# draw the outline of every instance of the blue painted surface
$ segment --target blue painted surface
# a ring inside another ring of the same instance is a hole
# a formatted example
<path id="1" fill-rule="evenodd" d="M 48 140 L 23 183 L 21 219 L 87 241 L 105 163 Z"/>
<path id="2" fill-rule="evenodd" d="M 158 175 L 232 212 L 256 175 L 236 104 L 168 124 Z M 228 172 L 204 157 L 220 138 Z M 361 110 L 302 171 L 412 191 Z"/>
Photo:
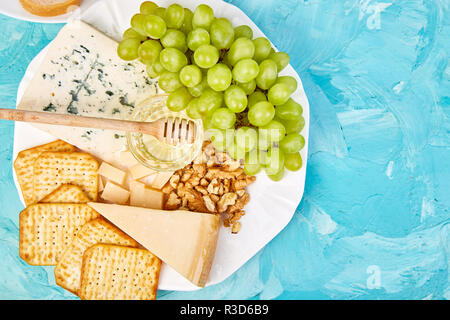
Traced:
<path id="1" fill-rule="evenodd" d="M 449 277 L 450 139 L 450 3 L 446 0 L 296 0 L 231 0 L 251 17 L 279 49 L 291 54 L 291 63 L 300 75 L 311 105 L 310 144 L 305 195 L 293 219 L 286 229 L 243 267 L 223 283 L 195 292 L 159 292 L 160 299 L 415 299 L 450 299 Z M 18 213 L 22 208 L 13 183 L 11 166 L 13 127 L 11 123 L 0 121 L 0 299 L 72 299 L 77 298 L 54 284 L 53 269 L 49 267 L 30 267 L 18 257 Z M 0 16 L 0 99 L 5 106 L 14 106 L 17 88 L 29 62 L 57 33 L 61 26 L 34 24 Z"/>

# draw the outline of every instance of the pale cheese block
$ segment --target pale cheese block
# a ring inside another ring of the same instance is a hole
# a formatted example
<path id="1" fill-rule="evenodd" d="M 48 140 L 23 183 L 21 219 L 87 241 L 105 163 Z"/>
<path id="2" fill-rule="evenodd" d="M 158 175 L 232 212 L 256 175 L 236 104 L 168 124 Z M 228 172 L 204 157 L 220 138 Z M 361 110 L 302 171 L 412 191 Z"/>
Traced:
<path id="1" fill-rule="evenodd" d="M 138 164 L 138 162 L 131 152 L 126 150 L 125 151 L 121 151 L 119 156 L 120 160 L 122 166 L 129 168 L 130 168 Z"/>
<path id="2" fill-rule="evenodd" d="M 136 164 L 129 169 L 131 175 L 133 179 L 137 180 L 148 176 L 153 175 L 158 172 L 151 169 L 140 164 Z"/>
<path id="3" fill-rule="evenodd" d="M 204 287 L 208 279 L 215 253 L 219 233 L 220 219 L 218 215 L 185 211 L 168 211 L 92 202 L 88 204 L 96 211 L 138 242 L 143 246 L 194 284 L 200 287 Z"/>
<path id="4" fill-rule="evenodd" d="M 158 88 L 157 81 L 149 78 L 146 72 L 146 66 L 138 61 L 122 61 L 117 54 L 117 42 L 108 37 L 104 34 L 82 21 L 73 21 L 64 26 L 49 46 L 46 54 L 17 107 L 18 109 L 56 113 L 66 113 L 86 116 L 119 119 L 127 119 L 133 111 L 135 105 L 157 93 Z M 37 127 L 80 148 L 113 165 L 120 167 L 120 152 L 124 150 L 126 145 L 126 138 L 123 132 L 119 131 L 78 128 L 41 124 L 33 124 Z"/>
<path id="5" fill-rule="evenodd" d="M 104 186 L 105 184 L 102 177 L 100 176 L 99 175 L 99 180 L 98 187 L 99 185 L 98 191 L 101 192 L 104 190 Z"/>
<path id="6" fill-rule="evenodd" d="M 105 162 L 102 162 L 99 169 L 98 173 L 102 176 L 110 180 L 119 184 L 119 185 L 123 185 L 125 181 L 126 177 L 126 172 L 115 167 Z"/>
<path id="7" fill-rule="evenodd" d="M 142 200 L 145 196 L 145 190 L 146 186 L 142 183 L 137 181 L 131 181 L 130 184 L 130 205 L 133 206 L 144 207 L 142 204 Z"/>
<path id="8" fill-rule="evenodd" d="M 148 208 L 155 209 L 163 209 L 163 205 L 164 195 L 162 191 L 153 189 L 148 187 L 143 183 L 136 181 L 132 181 L 130 184 L 130 205 L 133 206 Z"/>
<path id="9" fill-rule="evenodd" d="M 159 172 L 153 181 L 151 186 L 156 189 L 162 189 L 169 180 L 173 174 L 175 172 Z"/>
<path id="10" fill-rule="evenodd" d="M 104 187 L 104 189 L 101 195 L 101 198 L 105 200 L 110 201 L 117 204 L 126 204 L 128 201 L 130 196 L 130 192 L 124 188 L 110 181 L 108 181 Z"/>

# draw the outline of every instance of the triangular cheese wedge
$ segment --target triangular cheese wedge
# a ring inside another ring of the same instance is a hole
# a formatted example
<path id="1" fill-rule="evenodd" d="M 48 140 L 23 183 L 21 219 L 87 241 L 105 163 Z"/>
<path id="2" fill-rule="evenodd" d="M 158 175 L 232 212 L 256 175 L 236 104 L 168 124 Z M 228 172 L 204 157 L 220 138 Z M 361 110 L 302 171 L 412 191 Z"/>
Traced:
<path id="1" fill-rule="evenodd" d="M 204 287 L 208 279 L 216 248 L 220 224 L 220 219 L 218 215 L 185 211 L 168 211 L 102 203 L 88 203 L 92 208 L 114 224 L 186 278 L 197 286 Z"/>
<path id="2" fill-rule="evenodd" d="M 100 31 L 79 19 L 66 24 L 51 43 L 42 58 L 35 66 L 35 71 L 16 109 L 63 114 L 76 114 L 81 116 L 117 119 L 127 119 L 139 103 L 156 94 L 157 82 L 149 78 L 146 71 L 146 65 L 138 61 L 127 61 L 120 59 L 117 53 L 118 43 Z M 120 153 L 127 144 L 126 136 L 123 131 L 72 127 L 48 124 L 34 124 L 32 125 L 79 148 L 115 166 L 122 167 Z"/>

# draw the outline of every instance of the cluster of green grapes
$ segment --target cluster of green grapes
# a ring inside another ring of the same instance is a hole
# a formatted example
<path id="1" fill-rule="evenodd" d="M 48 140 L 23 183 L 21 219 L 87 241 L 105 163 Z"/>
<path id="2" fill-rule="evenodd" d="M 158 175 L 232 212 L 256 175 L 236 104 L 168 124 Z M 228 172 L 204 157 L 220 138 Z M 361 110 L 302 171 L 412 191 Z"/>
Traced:
<path id="1" fill-rule="evenodd" d="M 203 119 L 205 129 L 216 149 L 226 151 L 235 159 L 244 159 L 244 169 L 248 174 L 253 175 L 264 169 L 270 178 L 277 181 L 283 177 L 285 170 L 298 171 L 302 165 L 302 159 L 299 152 L 303 147 L 305 142 L 303 136 L 299 134 L 304 126 L 303 111 L 301 106 L 290 97 L 297 90 L 297 81 L 292 76 L 279 76 L 279 72 L 289 64 L 289 54 L 274 51 L 268 39 L 261 37 L 253 39 L 253 31 L 249 26 L 243 25 L 234 28 L 227 18 L 216 18 L 213 11 L 208 5 L 202 4 L 197 7 L 194 12 L 175 3 L 165 9 L 150 1 L 145 1 L 140 8 L 140 12 L 131 18 L 131 28 L 126 30 L 118 47 L 118 55 L 125 60 L 133 60 L 138 59 L 147 65 L 147 72 L 151 78 L 159 77 L 159 87 L 168 93 L 167 107 L 173 111 L 185 110 L 189 117 L 196 119 Z"/>

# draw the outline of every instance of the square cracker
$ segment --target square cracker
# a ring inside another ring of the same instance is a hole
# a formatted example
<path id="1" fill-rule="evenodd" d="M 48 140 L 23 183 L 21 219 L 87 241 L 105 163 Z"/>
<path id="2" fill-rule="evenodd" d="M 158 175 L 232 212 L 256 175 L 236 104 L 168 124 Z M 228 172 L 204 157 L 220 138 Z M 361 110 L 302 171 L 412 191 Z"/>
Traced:
<path id="1" fill-rule="evenodd" d="M 45 203 L 31 205 L 22 211 L 19 216 L 19 254 L 21 258 L 31 265 L 56 265 L 65 250 L 84 224 L 89 221 L 101 217 L 98 213 L 86 204 L 62 204 Z"/>
<path id="2" fill-rule="evenodd" d="M 73 152 L 77 149 L 75 147 L 66 142 L 61 140 L 58 140 L 53 142 L 39 146 L 19 152 L 15 161 L 14 162 L 14 167 L 16 174 L 18 182 L 20 186 L 24 201 L 27 206 L 33 203 L 33 166 L 34 162 L 39 156 L 42 152 L 47 151 Z"/>
<path id="3" fill-rule="evenodd" d="M 81 286 L 78 294 L 81 299 L 86 300 L 156 300 L 156 295 L 161 265 L 161 261 L 155 256 L 147 250 L 113 245 L 98 244 L 93 246 L 86 251 L 83 258 L 81 277 Z"/>
<path id="4" fill-rule="evenodd" d="M 64 184 L 42 199 L 39 203 L 86 203 L 90 201 L 89 197 L 87 197 L 80 187 L 70 184 Z"/>
<path id="5" fill-rule="evenodd" d="M 58 263 L 55 269 L 55 280 L 58 285 L 76 294 L 81 285 L 81 272 L 83 257 L 83 255 L 88 248 L 96 244 L 114 244 L 122 246 L 135 247 L 140 246 L 137 242 L 110 223 L 101 218 L 87 222 L 82 228 L 69 246 L 65 251 L 61 259 Z"/>
<path id="6" fill-rule="evenodd" d="M 71 184 L 79 186 L 88 197 L 93 201 L 97 201 L 98 187 L 98 171 L 99 163 L 92 155 L 85 153 L 71 152 L 73 153 L 61 152 L 44 152 L 34 161 L 34 180 L 33 184 L 34 198 L 38 201 L 42 199 L 63 184 Z"/>

